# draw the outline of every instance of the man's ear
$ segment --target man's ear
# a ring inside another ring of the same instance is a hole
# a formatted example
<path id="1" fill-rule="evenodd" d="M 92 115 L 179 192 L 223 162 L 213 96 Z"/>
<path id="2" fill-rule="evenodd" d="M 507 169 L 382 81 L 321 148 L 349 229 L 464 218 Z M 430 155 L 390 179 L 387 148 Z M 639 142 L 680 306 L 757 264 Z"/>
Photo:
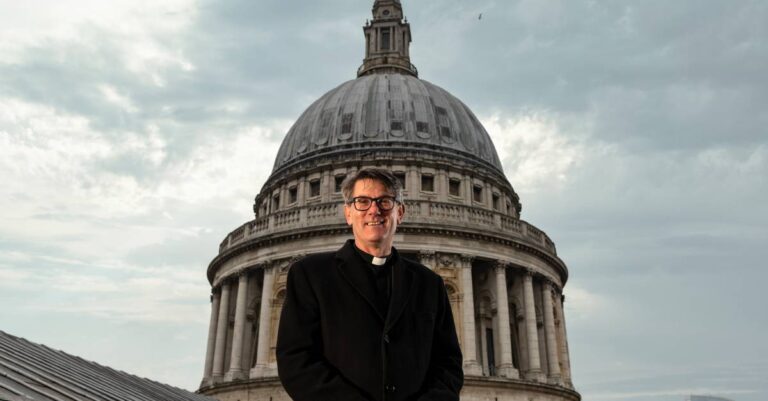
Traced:
<path id="1" fill-rule="evenodd" d="M 352 225 L 351 216 L 351 209 L 350 205 L 345 203 L 344 208 L 344 213 L 346 222 L 348 225 Z"/>
<path id="2" fill-rule="evenodd" d="M 398 222 L 397 220 L 398 225 L 401 223 L 405 214 L 405 207 L 404 203 L 398 203 L 399 212 L 398 215 Z"/>

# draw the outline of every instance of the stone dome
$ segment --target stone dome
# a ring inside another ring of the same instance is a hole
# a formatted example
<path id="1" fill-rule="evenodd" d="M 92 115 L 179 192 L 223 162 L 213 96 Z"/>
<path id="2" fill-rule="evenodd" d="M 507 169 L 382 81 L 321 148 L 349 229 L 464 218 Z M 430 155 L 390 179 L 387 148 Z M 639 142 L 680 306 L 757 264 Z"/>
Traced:
<path id="1" fill-rule="evenodd" d="M 312 104 L 299 118 L 287 134 L 276 157 L 273 174 L 299 160 L 353 150 L 386 148 L 392 150 L 400 148 L 435 154 L 446 154 L 486 165 L 503 175 L 503 169 L 493 144 L 487 132 L 469 108 L 457 98 L 438 86 L 410 75 L 379 73 L 360 77 L 346 82 L 328 92 Z"/>

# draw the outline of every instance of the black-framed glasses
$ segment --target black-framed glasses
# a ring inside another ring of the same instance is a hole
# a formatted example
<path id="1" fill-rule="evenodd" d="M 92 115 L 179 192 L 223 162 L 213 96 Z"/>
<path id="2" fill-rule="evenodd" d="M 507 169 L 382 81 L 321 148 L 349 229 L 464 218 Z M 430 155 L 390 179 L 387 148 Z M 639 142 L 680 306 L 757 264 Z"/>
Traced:
<path id="1" fill-rule="evenodd" d="M 355 209 L 359 211 L 368 211 L 375 201 L 379 210 L 384 211 L 388 211 L 392 210 L 395 206 L 397 202 L 396 198 L 391 196 L 382 196 L 377 198 L 373 198 L 365 196 L 359 196 L 351 199 L 347 204 L 353 204 Z"/>

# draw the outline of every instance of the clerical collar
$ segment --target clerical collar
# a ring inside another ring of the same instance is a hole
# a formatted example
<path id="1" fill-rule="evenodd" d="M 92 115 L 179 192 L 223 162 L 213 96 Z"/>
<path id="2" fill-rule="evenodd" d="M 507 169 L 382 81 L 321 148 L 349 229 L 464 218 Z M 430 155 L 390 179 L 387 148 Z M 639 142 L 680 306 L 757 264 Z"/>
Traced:
<path id="1" fill-rule="evenodd" d="M 355 246 L 355 248 L 359 255 L 367 262 L 375 266 L 381 266 L 385 265 L 388 259 L 390 258 L 391 254 L 384 257 L 377 257 L 370 254 L 362 250 Z"/>

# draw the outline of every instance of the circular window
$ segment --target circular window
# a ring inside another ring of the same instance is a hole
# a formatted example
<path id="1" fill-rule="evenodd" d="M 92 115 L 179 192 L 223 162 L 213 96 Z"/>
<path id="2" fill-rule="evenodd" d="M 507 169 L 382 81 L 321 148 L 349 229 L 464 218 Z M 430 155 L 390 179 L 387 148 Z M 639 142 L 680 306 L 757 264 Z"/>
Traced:
<path id="1" fill-rule="evenodd" d="M 388 10 L 384 10 L 382 14 L 385 16 L 388 16 L 390 13 L 390 11 Z"/>

